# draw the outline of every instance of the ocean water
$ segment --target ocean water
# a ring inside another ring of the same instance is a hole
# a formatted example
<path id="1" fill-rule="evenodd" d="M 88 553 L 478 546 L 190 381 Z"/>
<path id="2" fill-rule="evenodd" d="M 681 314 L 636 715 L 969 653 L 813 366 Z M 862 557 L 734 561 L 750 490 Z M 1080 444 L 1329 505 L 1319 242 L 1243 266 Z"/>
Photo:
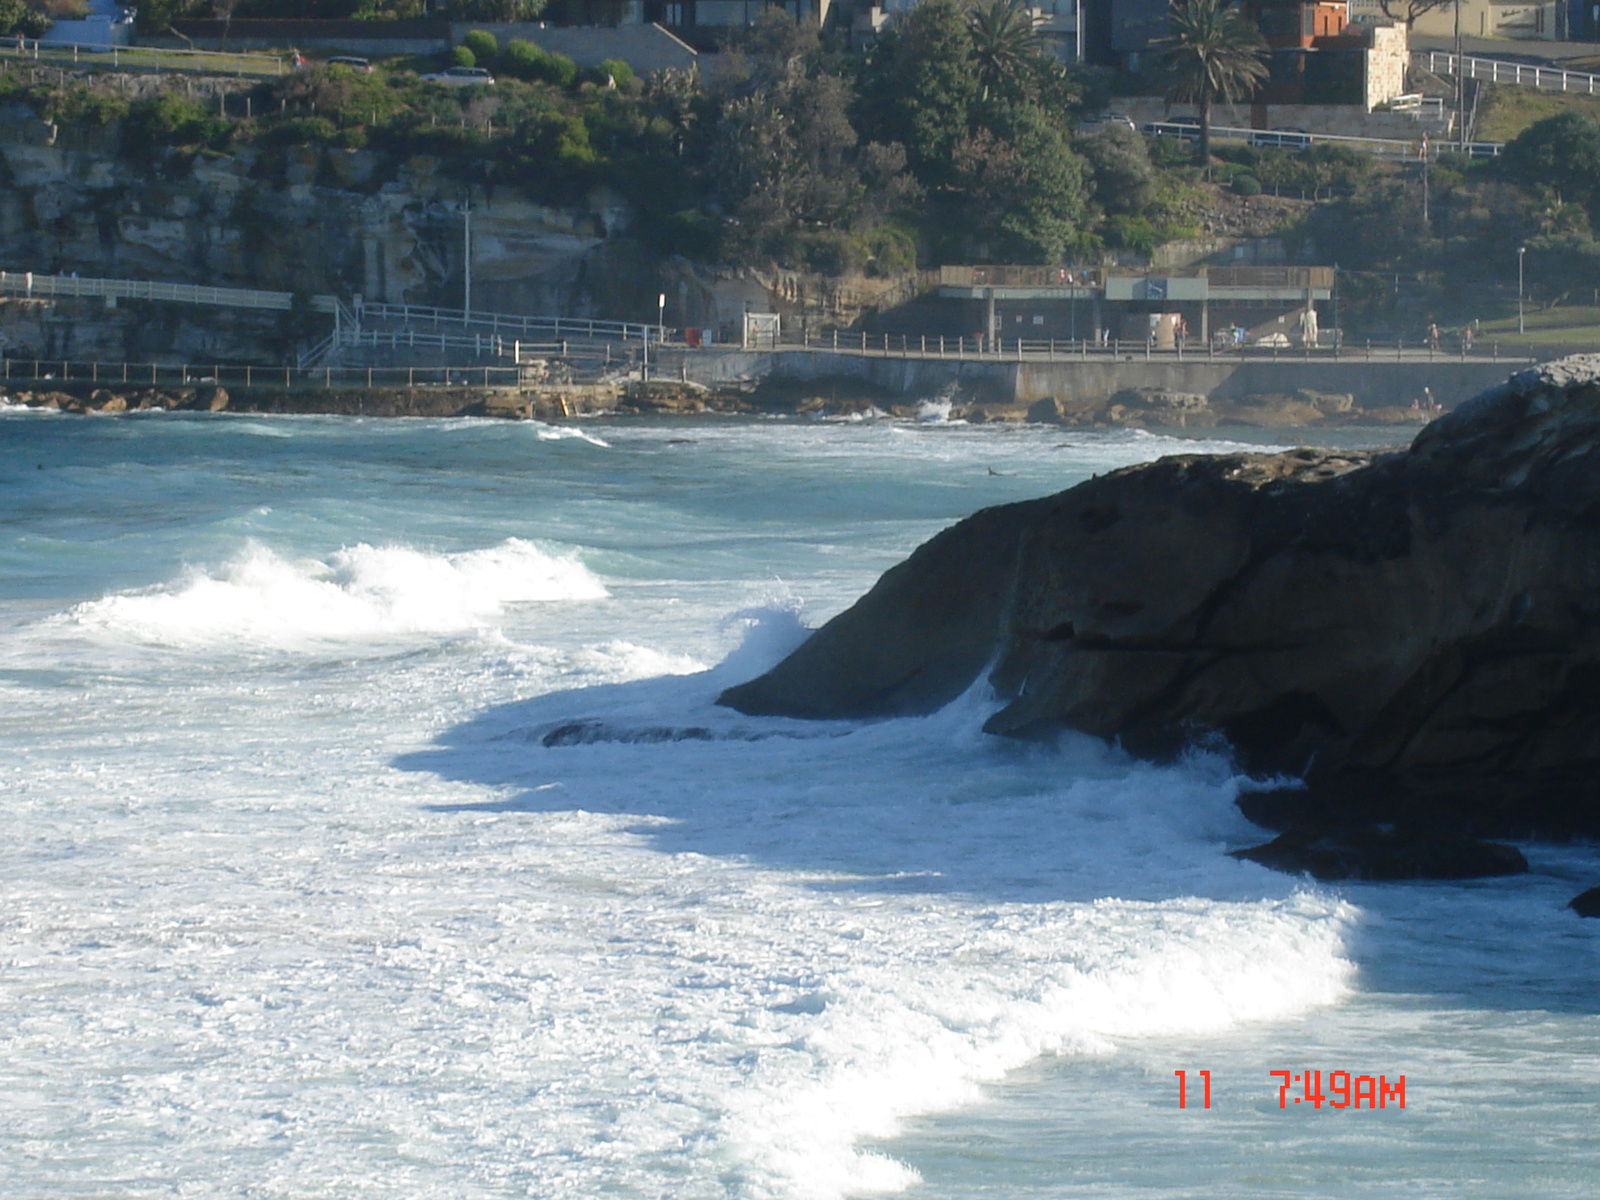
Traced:
<path id="1" fill-rule="evenodd" d="M 1600 928 L 1561 907 L 1600 876 L 1593 847 L 1528 845 L 1529 876 L 1465 884 L 1326 887 L 1225 856 L 1262 838 L 1232 806 L 1245 781 L 1215 754 L 1155 768 L 1088 737 L 1018 745 L 979 732 L 994 702 L 981 686 L 927 719 L 819 724 L 745 717 L 713 706 L 718 690 L 767 666 L 933 532 L 977 507 L 1051 492 L 1112 467 L 1229 441 L 917 422 L 597 421 L 561 428 L 525 423 L 154 414 L 95 419 L 6 410 L 0 416 L 0 1189 L 4 1197 L 954 1197 L 1592 1196 L 1600 1191 Z M 1303 1073 L 1323 1090 L 1381 1074 L 1391 1091 L 1382 1110 L 1311 1104 Z M 1346 446 L 1387 440 L 1384 431 L 1344 431 Z"/>

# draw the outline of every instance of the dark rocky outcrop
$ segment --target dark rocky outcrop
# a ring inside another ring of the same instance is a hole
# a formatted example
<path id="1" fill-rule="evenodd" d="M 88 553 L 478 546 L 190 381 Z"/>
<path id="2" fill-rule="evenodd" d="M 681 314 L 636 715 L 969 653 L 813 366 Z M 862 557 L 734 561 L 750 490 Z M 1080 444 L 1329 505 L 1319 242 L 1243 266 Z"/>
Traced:
<path id="1" fill-rule="evenodd" d="M 1600 836 L 1600 356 L 1577 356 L 1525 371 L 1420 431 L 1408 450 L 1375 454 L 1314 452 L 1174 457 L 1097 478 L 1050 498 L 983 511 L 934 538 L 768 674 L 724 692 L 722 702 L 742 711 L 822 718 L 932 712 L 984 672 L 1008 703 L 987 724 L 992 732 L 1025 737 L 1065 726 L 1116 739 L 1143 756 L 1171 755 L 1193 740 L 1226 737 L 1246 770 L 1304 776 L 1306 788 L 1252 794 L 1241 807 L 1268 826 L 1388 822 L 1467 834 Z"/>
<path id="2" fill-rule="evenodd" d="M 1375 881 L 1410 879 L 1459 879 L 1524 873 L 1529 868 L 1524 855 L 1513 846 L 1482 841 L 1446 831 L 1340 826 L 1294 826 L 1269 843 L 1232 852 L 1232 856 L 1290 873 L 1308 872 L 1322 882 L 1352 879 Z"/>
<path id="3" fill-rule="evenodd" d="M 1600 886 L 1589 889 L 1575 897 L 1567 905 L 1581 917 L 1589 918 L 1600 917 Z"/>

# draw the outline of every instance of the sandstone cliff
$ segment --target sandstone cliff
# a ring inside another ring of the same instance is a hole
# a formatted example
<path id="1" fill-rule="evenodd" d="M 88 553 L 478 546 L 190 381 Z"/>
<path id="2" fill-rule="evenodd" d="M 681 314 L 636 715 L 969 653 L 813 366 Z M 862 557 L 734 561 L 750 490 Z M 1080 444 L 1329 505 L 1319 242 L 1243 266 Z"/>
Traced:
<path id="1" fill-rule="evenodd" d="M 0 266 L 10 269 L 367 297 L 372 300 L 460 307 L 463 275 L 463 199 L 473 204 L 474 306 L 489 311 L 599 315 L 615 308 L 613 290 L 633 281 L 639 297 L 655 294 L 655 264 L 627 237 L 634 216 L 621 198 L 602 188 L 571 208 L 535 204 L 510 189 L 465 188 L 429 156 L 401 159 L 374 149 L 244 144 L 228 155 L 162 150 L 139 156 L 123 151 L 116 126 L 59 130 L 23 104 L 0 105 Z M 3 307 L 8 351 L 16 356 L 143 358 L 159 350 L 242 361 L 277 359 L 288 330 L 282 315 L 138 304 L 128 313 L 70 300 L 59 305 L 6 303 Z"/>
<path id="2" fill-rule="evenodd" d="M 1047 499 L 984 511 L 935 537 L 768 674 L 725 692 L 721 701 L 743 711 L 820 718 L 928 712 L 949 701 L 985 670 L 1005 704 L 988 722 L 991 732 L 1027 737 L 1065 726 L 1118 740 L 1140 755 L 1167 756 L 1193 740 L 1226 738 L 1248 771 L 1303 776 L 1307 787 L 1252 794 L 1245 810 L 1264 823 L 1386 821 L 1478 832 L 1600 835 L 1600 356 L 1579 356 L 1526 371 L 1421 431 L 1407 451 L 1376 455 L 1318 452 L 1173 457 L 1099 478 Z"/>

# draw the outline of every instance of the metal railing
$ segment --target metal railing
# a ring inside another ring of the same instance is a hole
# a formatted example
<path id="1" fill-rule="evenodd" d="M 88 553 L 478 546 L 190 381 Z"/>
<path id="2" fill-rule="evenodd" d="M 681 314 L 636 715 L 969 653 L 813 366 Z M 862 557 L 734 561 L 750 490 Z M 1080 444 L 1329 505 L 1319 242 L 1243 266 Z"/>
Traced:
<path id="1" fill-rule="evenodd" d="M 1211 285 L 1218 287 L 1288 290 L 1297 289 L 1329 289 L 1335 284 L 1335 269 L 1330 267 L 1267 266 L 1208 266 L 1200 269 Z"/>
<path id="2" fill-rule="evenodd" d="M 1442 97 L 1428 97 L 1420 93 L 1410 93 L 1392 97 L 1388 103 L 1388 111 L 1415 115 L 1426 114 L 1442 120 L 1444 113 L 1444 101 Z"/>
<path id="3" fill-rule="evenodd" d="M 1571 92 L 1591 95 L 1600 94 L 1600 75 L 1569 71 L 1559 68 L 1518 63 L 1463 55 L 1460 60 L 1461 70 L 1465 78 L 1494 83 L 1513 84 L 1548 91 Z M 1431 73 L 1454 76 L 1457 72 L 1457 57 L 1451 52 L 1429 51 L 1426 57 L 1426 67 Z"/>
<path id="4" fill-rule="evenodd" d="M 195 388 L 203 386 L 285 388 L 514 388 L 579 384 L 631 375 L 639 362 L 631 357 L 601 365 L 553 353 L 555 348 L 523 344 L 521 361 L 509 366 L 292 367 L 245 364 L 160 364 L 29 358 L 0 358 L 0 381 L 10 385 L 91 384 L 108 388 L 145 389 Z M 1123 340 L 1002 339 L 853 334 L 781 339 L 777 349 L 823 351 L 862 356 L 1000 362 L 1142 361 L 1179 362 L 1194 360 L 1354 361 L 1397 364 L 1466 362 L 1524 364 L 1541 360 L 1524 352 L 1501 353 L 1498 344 L 1479 345 L 1470 351 L 1403 342 L 1370 342 L 1317 345 L 1229 345 L 1217 337 L 1209 345 L 1191 344 L 1159 349 L 1148 343 Z M 673 346 L 665 375 L 687 378 L 696 352 Z M 553 351 L 546 359 L 534 359 L 533 351 Z"/>
<path id="5" fill-rule="evenodd" d="M 1195 340 L 1162 348 L 1150 342 L 1121 339 L 1043 339 L 967 337 L 903 334 L 871 334 L 860 331 L 832 331 L 821 334 L 783 332 L 771 348 L 779 351 L 810 350 L 870 357 L 999 362 L 1068 362 L 1074 360 L 1138 360 L 1159 361 L 1271 359 L 1338 360 L 1403 363 L 1464 361 L 1525 363 L 1538 360 L 1516 350 L 1502 354 L 1498 343 L 1480 343 L 1469 349 L 1400 340 L 1393 342 L 1336 340 L 1332 331 L 1324 331 L 1318 345 L 1258 342 L 1235 345 L 1218 333 L 1208 342 Z"/>
<path id="6" fill-rule="evenodd" d="M 1314 144 L 1329 143 L 1364 150 L 1377 157 L 1416 158 L 1420 155 L 1421 139 L 1380 138 L 1280 130 L 1261 130 L 1239 127 L 1213 126 L 1211 131 L 1214 141 L 1245 142 L 1270 148 L 1301 149 Z M 1198 140 L 1198 126 L 1165 122 L 1151 122 L 1142 127 L 1145 132 L 1194 140 Z M 1503 142 L 1468 142 L 1465 151 L 1473 157 L 1496 157 L 1503 151 Z M 1449 147 L 1442 138 L 1429 140 L 1433 155 Z"/>
<path id="7" fill-rule="evenodd" d="M 0 41 L 0 61 L 22 61 L 58 67 L 93 68 L 157 73 L 168 72 L 215 75 L 260 76 L 280 76 L 292 70 L 288 61 L 280 56 L 258 52 L 200 51 L 184 49 L 119 45 L 87 45 L 30 41 L 26 39 L 6 38 Z"/>
<path id="8" fill-rule="evenodd" d="M 1016 265 L 947 265 L 939 268 L 939 285 L 954 287 L 1091 287 L 1100 284 L 1101 271 L 1093 269 Z"/>
<path id="9" fill-rule="evenodd" d="M 217 306 L 287 311 L 294 307 L 295 293 L 216 287 L 153 281 L 69 276 L 0 270 L 0 293 L 31 298 L 105 298 L 178 302 Z M 330 295 L 311 295 L 308 302 L 312 311 L 332 315 L 339 301 Z"/>
<path id="10" fill-rule="evenodd" d="M 293 388 L 405 387 L 518 387 L 527 380 L 526 366 L 352 367 L 321 366 L 312 368 L 226 364 L 182 364 L 126 363 L 77 360 L 7 358 L 0 360 L 0 379 L 9 384 L 93 383 L 109 388 L 187 388 L 203 386 Z"/>
<path id="11" fill-rule="evenodd" d="M 425 324 L 432 328 L 482 326 L 492 335 L 517 336 L 525 334 L 547 334 L 557 338 L 608 340 L 641 340 L 647 335 L 652 342 L 658 341 L 659 326 L 653 324 L 574 318 L 515 315 L 407 304 L 395 304 L 367 301 L 356 307 L 355 314 L 363 327 L 373 322 L 388 322 L 410 327 Z"/>

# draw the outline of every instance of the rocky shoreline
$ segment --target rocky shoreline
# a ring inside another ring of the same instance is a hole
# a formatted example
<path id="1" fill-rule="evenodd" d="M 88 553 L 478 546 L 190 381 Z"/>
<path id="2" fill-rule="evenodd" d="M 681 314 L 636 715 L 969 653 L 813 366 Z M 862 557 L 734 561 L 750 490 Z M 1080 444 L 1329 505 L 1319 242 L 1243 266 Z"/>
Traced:
<path id="1" fill-rule="evenodd" d="M 1057 397 L 1028 404 L 965 400 L 908 402 L 857 380 L 795 382 L 767 379 L 760 382 L 711 386 L 673 380 L 527 388 L 435 387 L 237 387 L 205 382 L 180 387 L 41 380 L 0 389 L 0 402 L 79 415 L 112 415 L 150 410 L 382 416 L 479 417 L 556 421 L 583 415 L 771 415 L 827 418 L 874 417 L 913 420 L 933 417 L 974 424 L 1037 423 L 1080 428 L 1204 429 L 1230 426 L 1256 428 L 1357 425 L 1419 426 L 1436 415 L 1418 407 L 1362 406 L 1352 394 L 1299 389 L 1292 393 L 1251 395 L 1225 400 L 1156 389 L 1127 389 L 1106 401 L 1075 403 Z"/>
<path id="2" fill-rule="evenodd" d="M 985 728 L 1004 736 L 1039 737 L 1067 727 L 1115 740 L 1142 757 L 1168 758 L 1193 745 L 1227 745 L 1242 769 L 1264 782 L 1240 799 L 1245 816 L 1284 835 L 1248 853 L 1259 861 L 1328 878 L 1458 877 L 1526 869 L 1515 852 L 1480 837 L 1600 837 L 1600 440 L 1600 356 L 1579 356 L 1524 371 L 1420 431 L 1407 451 L 1184 455 L 1114 472 L 1051 497 L 981 511 L 934 538 L 767 674 L 724 692 L 721 702 L 746 713 L 825 719 L 929 713 L 984 675 L 1006 703 Z"/>

